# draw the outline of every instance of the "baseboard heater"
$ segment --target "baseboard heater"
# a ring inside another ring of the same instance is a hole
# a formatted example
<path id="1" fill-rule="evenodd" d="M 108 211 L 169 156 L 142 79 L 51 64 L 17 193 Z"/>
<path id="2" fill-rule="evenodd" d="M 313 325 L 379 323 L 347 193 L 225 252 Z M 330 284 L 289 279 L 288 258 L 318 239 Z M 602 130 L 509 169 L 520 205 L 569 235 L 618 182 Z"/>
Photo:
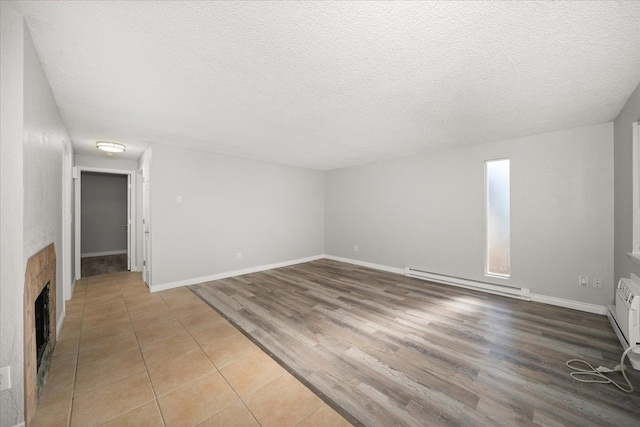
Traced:
<path id="1" fill-rule="evenodd" d="M 461 278 L 429 272 L 415 268 L 405 267 L 404 271 L 406 276 L 435 282 L 484 292 L 494 294 L 516 298 L 529 301 L 530 299 L 530 288 L 520 288 L 498 285 L 491 283 Z"/>

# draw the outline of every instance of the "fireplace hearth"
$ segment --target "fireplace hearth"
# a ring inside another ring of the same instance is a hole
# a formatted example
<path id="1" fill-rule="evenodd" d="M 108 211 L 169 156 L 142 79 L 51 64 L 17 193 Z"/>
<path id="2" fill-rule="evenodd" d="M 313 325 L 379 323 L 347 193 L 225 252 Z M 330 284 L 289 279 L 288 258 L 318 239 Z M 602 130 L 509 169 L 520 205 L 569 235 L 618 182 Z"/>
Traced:
<path id="1" fill-rule="evenodd" d="M 42 387 L 46 381 L 52 354 L 57 340 L 56 331 L 56 258 L 54 244 L 52 243 L 28 259 L 25 277 L 24 300 L 24 372 L 25 426 L 30 427 L 33 423 L 33 418 Z"/>

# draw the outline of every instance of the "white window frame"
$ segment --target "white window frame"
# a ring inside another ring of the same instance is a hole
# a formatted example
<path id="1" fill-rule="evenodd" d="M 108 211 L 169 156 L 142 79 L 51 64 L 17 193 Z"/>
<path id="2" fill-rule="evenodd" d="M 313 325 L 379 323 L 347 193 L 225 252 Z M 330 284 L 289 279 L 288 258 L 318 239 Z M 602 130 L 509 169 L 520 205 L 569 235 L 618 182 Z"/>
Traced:
<path id="1" fill-rule="evenodd" d="M 494 278 L 505 279 L 510 279 L 512 270 L 511 267 L 511 224 L 509 231 L 509 262 L 510 266 L 509 270 L 509 274 L 503 274 L 491 272 L 489 270 L 489 259 L 490 255 L 489 248 L 488 212 L 488 182 L 487 167 L 490 162 L 509 160 L 509 187 L 511 190 L 511 158 L 507 157 L 503 158 L 498 158 L 485 160 L 484 165 L 484 207 L 485 219 L 484 223 L 485 231 L 485 260 L 484 264 L 485 276 Z M 511 217 L 511 191 L 509 191 L 509 199 L 510 219 Z"/>
<path id="2" fill-rule="evenodd" d="M 632 138 L 632 169 L 633 191 L 633 203 L 632 224 L 633 228 L 632 243 L 632 250 L 628 254 L 631 259 L 640 264 L 640 121 L 633 123 Z"/>

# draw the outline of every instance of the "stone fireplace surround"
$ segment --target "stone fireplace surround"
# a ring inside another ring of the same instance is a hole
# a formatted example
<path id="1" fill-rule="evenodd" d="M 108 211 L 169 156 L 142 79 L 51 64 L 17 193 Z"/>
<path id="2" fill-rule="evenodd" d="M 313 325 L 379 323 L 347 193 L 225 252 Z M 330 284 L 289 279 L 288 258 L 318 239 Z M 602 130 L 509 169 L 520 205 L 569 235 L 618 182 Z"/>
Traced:
<path id="1" fill-rule="evenodd" d="M 29 258 L 26 269 L 24 295 L 24 388 L 25 406 L 24 410 L 26 427 L 32 425 L 38 399 L 36 339 L 35 324 L 35 301 L 46 285 L 50 285 L 49 318 L 49 344 L 50 348 L 48 354 L 44 356 L 50 359 L 57 338 L 56 325 L 56 258 L 54 244 L 51 243 L 40 251 Z M 42 363 L 48 365 L 50 361 L 43 359 Z"/>

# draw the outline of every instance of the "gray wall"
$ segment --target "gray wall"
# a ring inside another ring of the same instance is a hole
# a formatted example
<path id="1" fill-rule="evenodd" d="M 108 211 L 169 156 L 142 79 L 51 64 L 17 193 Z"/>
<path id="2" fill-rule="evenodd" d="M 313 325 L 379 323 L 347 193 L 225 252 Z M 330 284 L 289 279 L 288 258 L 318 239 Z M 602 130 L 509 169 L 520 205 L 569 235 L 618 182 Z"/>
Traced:
<path id="1" fill-rule="evenodd" d="M 2 304 L 0 323 L 2 330 L 0 364 L 12 366 L 12 389 L 0 393 L 0 427 L 11 426 L 23 421 L 24 402 L 23 365 L 23 302 L 25 266 L 29 257 L 52 242 L 55 246 L 57 258 L 57 317 L 59 323 L 64 305 L 62 281 L 62 158 L 63 146 L 69 139 L 51 90 L 22 17 L 10 6 L 3 2 L 1 12 L 2 38 L 1 42 L 2 116 Z"/>
<path id="2" fill-rule="evenodd" d="M 640 120 L 640 84 L 631 95 L 627 103 L 614 122 L 614 139 L 615 143 L 614 154 L 615 176 L 615 272 L 616 281 L 622 277 L 629 277 L 633 273 L 640 276 L 640 266 L 629 258 L 626 254 L 632 251 L 633 219 L 633 188 L 632 177 L 633 173 L 632 162 L 632 126 L 633 122 Z"/>
<path id="3" fill-rule="evenodd" d="M 530 288 L 533 293 L 601 305 L 611 302 L 613 291 L 613 124 L 598 125 L 492 143 L 471 146 L 414 157 L 327 172 L 325 186 L 325 250 L 327 254 L 401 268 L 408 266 L 419 267 L 433 272 Z M 484 276 L 485 243 L 484 224 L 484 160 L 511 158 L 511 280 L 491 279 Z M 579 275 L 603 278 L 603 289 L 582 288 L 577 285 Z"/>
<path id="4" fill-rule="evenodd" d="M 127 175 L 121 175 L 83 172 L 81 182 L 81 256 L 94 256 L 107 252 L 127 252 L 127 231 L 124 226 L 127 221 Z"/>
<path id="5" fill-rule="evenodd" d="M 323 172 L 297 168 L 157 144 L 153 144 L 153 161 L 151 165 L 152 284 L 156 285 L 323 254 L 324 221 L 323 216 Z M 182 196 L 183 204 L 176 204 L 176 196 Z M 242 252 L 242 260 L 236 260 L 236 252 Z"/>

